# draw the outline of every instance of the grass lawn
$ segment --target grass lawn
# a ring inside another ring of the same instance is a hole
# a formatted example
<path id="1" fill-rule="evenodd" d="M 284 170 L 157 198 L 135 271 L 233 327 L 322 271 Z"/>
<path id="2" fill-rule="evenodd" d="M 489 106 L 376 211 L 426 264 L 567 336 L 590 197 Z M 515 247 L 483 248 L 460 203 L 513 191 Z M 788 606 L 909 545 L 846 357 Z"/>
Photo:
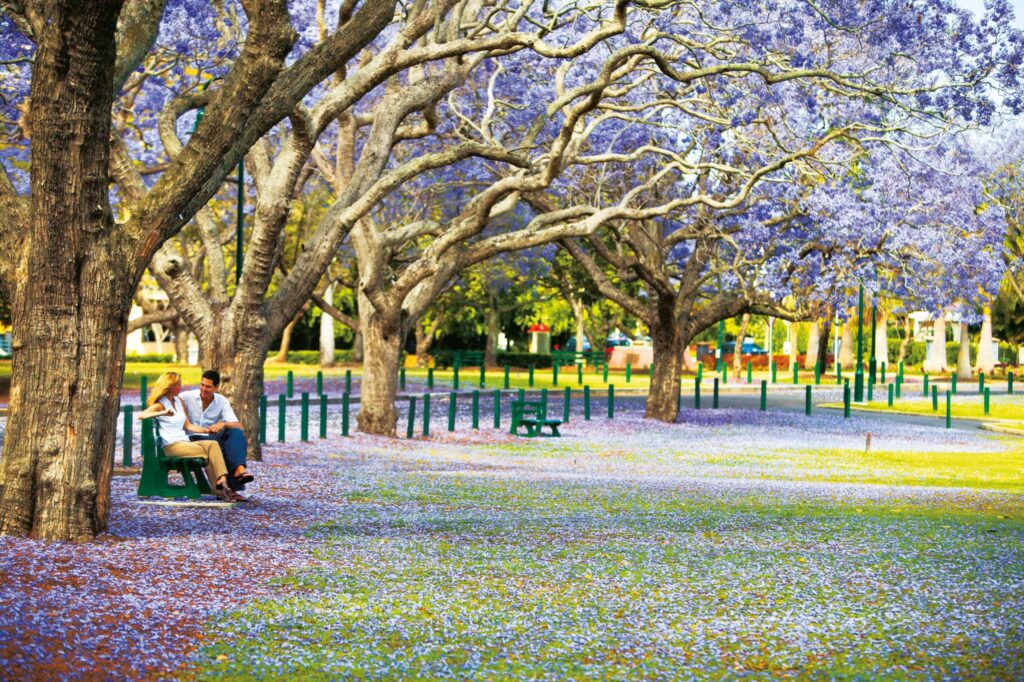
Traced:
<path id="1" fill-rule="evenodd" d="M 951 417 L 959 418 L 985 419 L 1018 422 L 1024 422 L 1024 396 L 1001 394 L 990 396 L 990 413 L 985 416 L 983 398 L 976 393 L 960 393 L 951 397 Z M 945 394 L 940 394 L 938 402 L 938 409 L 933 411 L 931 398 L 926 399 L 918 395 L 910 398 L 906 397 L 894 401 L 894 406 L 889 408 L 886 400 L 867 403 L 867 408 L 933 416 L 945 419 Z"/>

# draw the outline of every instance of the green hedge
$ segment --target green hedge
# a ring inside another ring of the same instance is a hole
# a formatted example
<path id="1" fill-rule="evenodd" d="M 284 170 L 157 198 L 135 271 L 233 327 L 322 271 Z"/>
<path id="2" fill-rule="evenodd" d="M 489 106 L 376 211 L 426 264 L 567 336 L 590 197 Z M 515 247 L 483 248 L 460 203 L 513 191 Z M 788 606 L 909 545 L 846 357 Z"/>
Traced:
<path id="1" fill-rule="evenodd" d="M 906 354 L 904 360 L 905 366 L 921 365 L 925 359 L 927 347 L 925 342 L 912 341 L 907 345 Z M 890 363 L 894 362 L 898 356 L 900 347 L 902 340 L 898 338 L 888 338 L 888 346 Z"/>
<path id="2" fill-rule="evenodd" d="M 174 353 L 161 353 L 139 354 L 128 353 L 125 359 L 129 362 L 154 363 L 161 363 L 168 364 L 174 361 Z"/>
<path id="3" fill-rule="evenodd" d="M 318 365 L 320 361 L 320 352 L 316 350 L 304 350 L 300 351 L 288 351 L 286 360 L 290 363 L 301 364 Z M 353 353 L 350 348 L 349 350 L 336 350 L 334 354 L 335 362 L 353 362 Z M 276 351 L 270 351 L 269 357 L 276 355 Z"/>

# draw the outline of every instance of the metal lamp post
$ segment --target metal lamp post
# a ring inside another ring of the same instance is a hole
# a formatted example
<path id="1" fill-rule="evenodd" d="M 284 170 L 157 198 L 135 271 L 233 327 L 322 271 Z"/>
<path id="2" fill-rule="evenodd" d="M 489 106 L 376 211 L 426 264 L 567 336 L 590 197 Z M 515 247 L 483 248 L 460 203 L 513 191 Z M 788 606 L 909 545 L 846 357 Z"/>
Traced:
<path id="1" fill-rule="evenodd" d="M 863 402 L 864 394 L 864 374 L 863 351 L 863 325 L 864 303 L 864 294 L 863 283 L 859 288 L 858 319 L 858 331 L 856 368 L 854 388 L 854 402 Z"/>
<path id="2" fill-rule="evenodd" d="M 724 361 L 723 357 L 724 331 L 724 320 L 720 320 L 719 323 L 718 349 L 716 367 L 716 372 L 720 372 Z"/>

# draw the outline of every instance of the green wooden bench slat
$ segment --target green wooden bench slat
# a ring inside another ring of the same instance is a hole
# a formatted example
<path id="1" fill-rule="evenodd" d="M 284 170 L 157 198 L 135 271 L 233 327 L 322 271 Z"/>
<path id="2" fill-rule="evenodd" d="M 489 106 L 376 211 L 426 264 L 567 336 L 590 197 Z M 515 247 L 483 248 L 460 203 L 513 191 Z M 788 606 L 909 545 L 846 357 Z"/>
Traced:
<path id="1" fill-rule="evenodd" d="M 200 457 L 171 457 L 164 454 L 163 449 L 164 444 L 160 435 L 158 426 L 154 420 L 153 425 L 156 443 L 155 452 L 143 451 L 143 466 L 137 493 L 138 497 L 148 497 L 152 496 L 170 498 L 185 497 L 191 499 L 199 499 L 202 494 L 211 494 L 212 490 L 205 474 L 205 460 Z M 179 471 L 185 485 L 173 485 L 168 482 L 168 476 L 171 471 Z"/>
<path id="2" fill-rule="evenodd" d="M 510 433 L 514 435 L 521 435 L 525 437 L 536 437 L 540 436 L 561 437 L 558 428 L 564 421 L 552 418 L 546 418 L 543 414 L 543 403 L 536 401 L 517 401 L 512 402 L 512 416 Z M 519 426 L 526 427 L 526 434 L 519 434 Z M 551 434 L 543 434 L 543 426 L 549 427 Z"/>

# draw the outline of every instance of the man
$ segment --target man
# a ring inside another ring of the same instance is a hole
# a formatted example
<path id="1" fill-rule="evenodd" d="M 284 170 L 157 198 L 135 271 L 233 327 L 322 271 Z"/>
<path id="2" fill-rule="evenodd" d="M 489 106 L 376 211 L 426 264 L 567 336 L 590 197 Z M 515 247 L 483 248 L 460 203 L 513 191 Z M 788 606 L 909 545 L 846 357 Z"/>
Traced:
<path id="1" fill-rule="evenodd" d="M 179 397 L 184 404 L 190 423 L 210 429 L 210 435 L 190 434 L 190 440 L 213 439 L 219 443 L 228 469 L 228 485 L 233 490 L 244 490 L 245 484 L 254 480 L 254 476 L 246 471 L 247 441 L 242 430 L 242 426 L 233 411 L 228 400 L 217 392 L 221 379 L 217 370 L 207 370 L 202 375 L 199 389 L 182 392 Z"/>

